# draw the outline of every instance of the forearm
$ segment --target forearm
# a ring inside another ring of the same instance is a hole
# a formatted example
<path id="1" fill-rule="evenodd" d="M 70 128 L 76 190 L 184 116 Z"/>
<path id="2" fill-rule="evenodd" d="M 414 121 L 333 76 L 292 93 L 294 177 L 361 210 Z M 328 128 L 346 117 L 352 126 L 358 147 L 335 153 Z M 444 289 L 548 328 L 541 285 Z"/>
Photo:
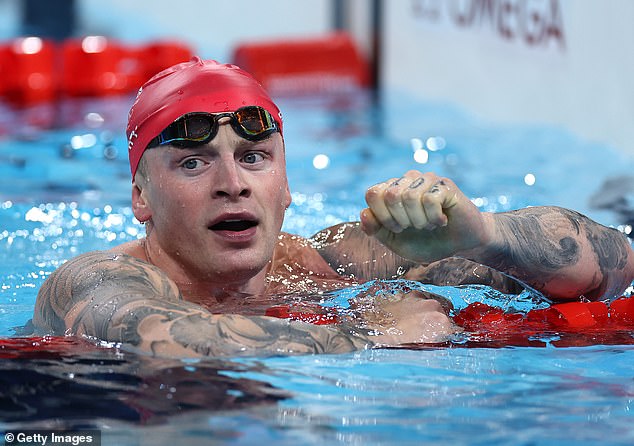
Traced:
<path id="1" fill-rule="evenodd" d="M 327 228 L 314 235 L 311 239 L 318 252 L 331 267 L 340 274 L 350 276 L 359 280 L 392 279 L 399 277 L 407 270 L 419 264 L 399 256 L 382 244 L 375 238 L 369 236 L 362 231 L 359 222 L 348 222 Z"/>
<path id="2" fill-rule="evenodd" d="M 342 353 L 362 349 L 372 344 L 364 335 L 353 333 L 343 327 L 328 327 L 261 316 L 245 316 L 229 314 L 218 315 L 209 313 L 196 305 L 185 302 L 174 303 L 159 300 L 126 296 L 123 300 L 115 297 L 108 302 L 104 302 L 97 308 L 81 308 L 72 312 L 71 330 L 73 334 L 92 336 L 105 341 L 126 343 L 154 355 L 179 357 L 296 354 L 321 353 Z"/>
<path id="3" fill-rule="evenodd" d="M 617 231 L 598 224 L 577 212 L 555 207 L 533 207 L 507 213 L 485 215 L 491 234 L 489 243 L 484 246 L 460 253 L 460 255 L 507 273 L 555 299 L 572 299 L 582 296 L 593 299 L 604 297 L 609 298 L 619 295 L 634 280 L 634 254 L 626 237 Z"/>

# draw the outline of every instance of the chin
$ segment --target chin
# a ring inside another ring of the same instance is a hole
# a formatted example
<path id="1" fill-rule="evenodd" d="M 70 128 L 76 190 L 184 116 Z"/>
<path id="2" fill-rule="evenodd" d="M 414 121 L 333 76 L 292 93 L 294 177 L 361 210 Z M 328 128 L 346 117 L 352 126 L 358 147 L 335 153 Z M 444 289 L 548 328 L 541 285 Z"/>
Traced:
<path id="1" fill-rule="evenodd" d="M 210 269 L 214 272 L 211 274 L 219 280 L 227 280 L 228 282 L 245 281 L 251 279 L 259 274 L 266 268 L 268 261 L 253 261 L 249 262 L 245 261 L 232 261 L 228 259 L 221 265 L 214 265 L 216 266 Z"/>

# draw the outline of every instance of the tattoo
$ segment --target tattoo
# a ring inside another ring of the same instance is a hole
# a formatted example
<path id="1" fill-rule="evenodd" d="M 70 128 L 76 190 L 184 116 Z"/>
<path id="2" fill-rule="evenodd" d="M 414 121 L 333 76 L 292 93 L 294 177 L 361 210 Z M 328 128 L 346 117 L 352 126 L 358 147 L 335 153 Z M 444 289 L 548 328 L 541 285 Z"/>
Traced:
<path id="1" fill-rule="evenodd" d="M 357 350 L 367 344 L 367 340 L 354 336 L 344 336 L 339 329 L 316 330 L 309 324 L 300 323 L 263 317 L 251 317 L 246 320 L 245 316 L 233 315 L 216 316 L 213 321 L 198 314 L 192 314 L 176 320 L 170 330 L 176 341 L 202 355 L 213 356 L 242 353 L 251 354 L 307 353 L 346 352 Z M 201 333 L 213 332 L 213 336 L 201 336 Z"/>
<path id="2" fill-rule="evenodd" d="M 533 280 L 531 284 L 541 290 L 547 282 L 552 279 L 558 270 L 566 266 L 577 263 L 580 257 L 579 246 L 575 239 L 567 235 L 563 236 L 556 240 L 549 236 L 544 217 L 547 212 L 541 208 L 529 208 L 522 212 L 516 211 L 498 215 L 498 221 L 497 230 L 503 243 L 499 250 L 487 264 L 522 278 L 526 276 L 526 272 L 531 271 L 533 276 L 542 278 L 537 284 Z"/>
<path id="3" fill-rule="evenodd" d="M 409 188 L 412 189 L 418 188 L 419 187 L 425 183 L 425 179 L 422 177 L 420 177 L 410 184 Z"/>
<path id="4" fill-rule="evenodd" d="M 594 252 L 597 257 L 601 271 L 605 274 L 612 270 L 624 268 L 627 264 L 628 253 L 626 245 L 620 241 L 621 235 L 617 230 L 597 225 L 591 225 L 587 219 L 583 219 L 583 225 L 586 236 L 590 241 Z"/>
<path id="5" fill-rule="evenodd" d="M 91 252 L 77 257 L 63 264 L 47 279 L 39 291 L 33 320 L 34 324 L 41 329 L 57 334 L 62 334 L 66 331 L 65 318 L 70 310 L 79 302 L 94 297 L 95 291 L 118 286 L 121 282 L 125 283 L 126 289 L 130 294 L 141 293 L 149 293 L 170 300 L 182 300 L 176 285 L 165 276 L 158 268 L 127 255 L 118 255 L 106 252 Z"/>
<path id="6" fill-rule="evenodd" d="M 440 192 L 440 188 L 441 186 L 445 186 L 446 184 L 444 180 L 440 180 L 434 184 L 430 189 L 429 192 L 432 193 L 438 193 Z"/>
<path id="7" fill-rule="evenodd" d="M 628 284 L 628 276 L 623 270 L 627 264 L 630 250 L 625 237 L 617 231 L 603 226 L 574 211 L 555 207 L 535 207 L 497 215 L 497 229 L 499 238 L 503 241 L 497 252 L 492 254 L 486 260 L 487 265 L 508 273 L 526 282 L 540 290 L 544 290 L 549 282 L 558 280 L 562 269 L 573 266 L 581 262 L 596 262 L 599 271 L 593 281 L 594 289 L 588 289 L 584 295 L 588 297 L 598 297 L 608 293 L 623 291 Z M 582 256 L 582 245 L 588 245 L 594 254 L 594 260 Z"/>
<path id="8" fill-rule="evenodd" d="M 40 291 L 33 320 L 36 327 L 58 334 L 66 333 L 85 335 L 112 342 L 123 342 L 154 354 L 175 356 L 300 353 L 337 353 L 353 351 L 371 345 L 367 338 L 343 326 L 328 327 L 261 316 L 214 315 L 199 306 L 183 300 L 175 284 L 156 267 L 130 256 L 117 256 L 107 253 L 91 253 L 69 261 L 50 276 Z"/>
<path id="9" fill-rule="evenodd" d="M 597 259 L 598 264 L 602 277 L 601 285 L 598 287 L 593 296 L 601 296 L 605 295 L 610 296 L 618 294 L 629 285 L 629 279 L 621 272 L 626 268 L 628 261 L 628 253 L 632 252 L 626 240 L 625 236 L 615 229 L 596 224 L 580 214 L 573 211 L 568 211 L 570 214 L 569 219 L 579 221 Z M 619 280 L 619 276 L 623 277 Z"/>
<path id="10" fill-rule="evenodd" d="M 414 280 L 427 284 L 446 286 L 455 286 L 469 284 L 479 284 L 486 285 L 505 293 L 518 293 L 525 289 L 523 285 L 513 278 L 493 269 L 467 259 L 452 257 L 425 266 L 400 257 L 386 248 L 375 239 L 362 232 L 357 223 L 344 223 L 320 232 L 312 237 L 317 249 L 330 266 L 342 275 L 349 275 L 358 280 L 393 279 L 401 277 L 408 280 Z"/>
<path id="11" fill-rule="evenodd" d="M 427 284 L 442 286 L 477 285 L 486 285 L 506 294 L 519 294 L 525 287 L 515 279 L 491 268 L 463 258 L 452 257 L 434 262 L 428 265 L 423 265 L 410 269 L 404 276 L 405 279 L 418 281 Z"/>

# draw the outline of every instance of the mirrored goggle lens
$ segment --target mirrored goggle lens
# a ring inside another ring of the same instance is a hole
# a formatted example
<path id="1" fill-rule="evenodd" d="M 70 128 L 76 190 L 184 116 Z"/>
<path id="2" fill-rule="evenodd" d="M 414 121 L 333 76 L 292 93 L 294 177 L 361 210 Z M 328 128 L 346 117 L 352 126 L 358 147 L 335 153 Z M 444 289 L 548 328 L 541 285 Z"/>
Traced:
<path id="1" fill-rule="evenodd" d="M 182 116 L 172 123 L 158 136 L 149 143 L 148 147 L 171 144 L 180 145 L 199 144 L 209 142 L 216 135 L 219 118 L 230 117 L 232 126 L 237 133 L 245 139 L 254 140 L 262 139 L 280 129 L 270 113 L 261 107 L 253 106 L 239 108 L 236 112 L 220 113 L 215 114 L 200 112 L 190 113 Z"/>
<path id="2" fill-rule="evenodd" d="M 179 127 L 179 134 L 173 139 L 180 139 L 194 141 L 198 142 L 203 141 L 210 137 L 215 123 L 212 117 L 208 115 L 196 114 L 187 115 L 182 118 L 182 123 Z"/>
<path id="3" fill-rule="evenodd" d="M 244 107 L 236 111 L 234 115 L 238 123 L 245 134 L 254 137 L 261 135 L 265 136 L 277 130 L 277 124 L 270 113 L 261 107 Z"/>

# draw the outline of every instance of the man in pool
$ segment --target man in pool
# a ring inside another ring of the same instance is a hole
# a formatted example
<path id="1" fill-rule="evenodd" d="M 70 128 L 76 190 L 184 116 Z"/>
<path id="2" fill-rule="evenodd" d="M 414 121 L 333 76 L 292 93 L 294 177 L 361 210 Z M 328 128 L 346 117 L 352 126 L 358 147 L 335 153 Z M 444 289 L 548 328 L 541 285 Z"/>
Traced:
<path id="1" fill-rule="evenodd" d="M 573 211 L 552 207 L 530 208 L 502 214 L 481 213 L 450 179 L 413 171 L 370 187 L 365 196 L 369 207 L 362 211 L 360 223 L 346 223 L 320 232 L 309 240 L 281 232 L 284 214 L 291 201 L 285 167 L 282 115 L 269 96 L 249 74 L 234 66 L 196 59 L 161 72 L 143 85 L 130 111 L 127 129 L 132 180 L 132 208 L 135 216 L 146 228 L 146 237 L 103 252 L 88 252 L 65 263 L 46 280 L 39 293 L 32 323 L 41 331 L 89 336 L 108 341 L 122 342 L 153 354 L 177 356 L 342 352 L 378 345 L 441 341 L 457 330 L 440 303 L 415 291 L 364 302 L 348 323 L 327 326 L 270 317 L 242 307 L 274 306 L 283 302 L 282 293 L 314 294 L 373 279 L 401 277 L 436 284 L 484 283 L 508 290 L 516 284 L 508 275 L 556 300 L 611 298 L 620 294 L 634 280 L 634 254 L 626 238 L 616 230 L 606 228 Z"/>

